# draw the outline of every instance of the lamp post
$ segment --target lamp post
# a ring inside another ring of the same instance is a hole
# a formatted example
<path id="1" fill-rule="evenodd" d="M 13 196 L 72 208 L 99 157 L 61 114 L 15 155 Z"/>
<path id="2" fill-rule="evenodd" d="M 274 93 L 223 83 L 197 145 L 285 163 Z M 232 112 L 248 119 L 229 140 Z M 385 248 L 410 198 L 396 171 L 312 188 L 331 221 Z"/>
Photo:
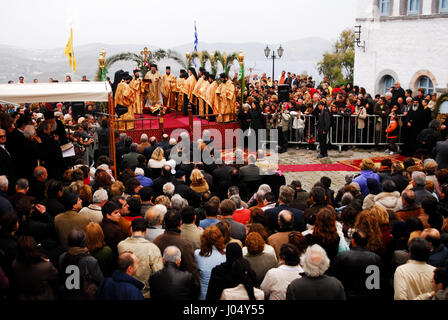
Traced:
<path id="1" fill-rule="evenodd" d="M 188 69 L 190 67 L 190 63 L 191 55 L 189 51 L 187 49 L 186 54 L 187 65 Z"/>
<path id="2" fill-rule="evenodd" d="M 104 68 L 106 57 L 106 52 L 104 48 L 103 48 L 99 55 L 98 62 L 101 73 L 101 76 L 99 80 L 102 81 L 104 80 Z"/>
<path id="3" fill-rule="evenodd" d="M 209 55 L 210 55 L 210 59 L 211 69 L 212 74 L 215 74 L 214 66 L 215 60 L 215 52 L 216 51 L 212 50 Z"/>
<path id="4" fill-rule="evenodd" d="M 272 52 L 272 56 L 270 56 L 271 50 L 267 45 L 264 51 L 266 58 L 271 59 L 272 57 L 272 83 L 274 83 L 274 63 L 275 59 L 280 59 L 282 56 L 284 52 L 284 50 L 281 45 L 280 45 L 277 51 L 278 56 L 275 55 L 275 51 L 273 49 Z"/>
<path id="5" fill-rule="evenodd" d="M 238 60 L 240 65 L 241 79 L 241 106 L 243 105 L 244 101 L 244 94 L 245 84 L 244 65 L 244 57 L 243 52 L 241 49 L 240 52 L 238 56 Z"/>
<path id="6" fill-rule="evenodd" d="M 353 28 L 355 28 L 354 33 L 355 37 L 355 41 L 354 42 L 356 43 L 357 47 L 362 48 L 365 53 L 365 41 L 361 41 L 361 25 L 357 25 Z"/>

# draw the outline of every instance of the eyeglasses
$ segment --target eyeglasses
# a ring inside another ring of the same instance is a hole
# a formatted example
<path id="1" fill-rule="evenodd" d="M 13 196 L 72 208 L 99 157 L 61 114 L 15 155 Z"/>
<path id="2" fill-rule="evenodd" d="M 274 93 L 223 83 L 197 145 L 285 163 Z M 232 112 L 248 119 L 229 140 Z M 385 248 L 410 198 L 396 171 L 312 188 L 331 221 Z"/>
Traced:
<path id="1" fill-rule="evenodd" d="M 6 135 L 0 135 L 0 138 L 6 137 Z"/>

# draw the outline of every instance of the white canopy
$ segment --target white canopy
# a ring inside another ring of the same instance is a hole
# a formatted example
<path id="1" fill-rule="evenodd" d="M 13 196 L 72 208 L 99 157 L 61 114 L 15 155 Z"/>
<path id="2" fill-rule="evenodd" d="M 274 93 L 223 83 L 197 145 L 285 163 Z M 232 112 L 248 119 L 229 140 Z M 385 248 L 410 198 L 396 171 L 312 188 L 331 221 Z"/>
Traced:
<path id="1" fill-rule="evenodd" d="M 0 100 L 18 104 L 23 103 L 50 102 L 90 101 L 99 102 L 108 101 L 108 94 L 112 91 L 108 82 L 64 82 L 62 83 L 50 83 L 0 84 Z"/>

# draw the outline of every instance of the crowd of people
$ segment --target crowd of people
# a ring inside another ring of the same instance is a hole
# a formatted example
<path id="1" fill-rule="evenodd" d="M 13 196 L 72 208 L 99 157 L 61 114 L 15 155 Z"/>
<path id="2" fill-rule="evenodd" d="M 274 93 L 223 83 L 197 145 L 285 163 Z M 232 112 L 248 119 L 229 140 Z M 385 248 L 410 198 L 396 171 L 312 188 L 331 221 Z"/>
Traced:
<path id="1" fill-rule="evenodd" d="M 398 141 L 403 144 L 402 153 L 407 156 L 412 156 L 417 152 L 425 156 L 432 156 L 434 147 L 438 141 L 444 141 L 447 136 L 447 117 L 437 120 L 436 103 L 438 97 L 436 93 L 427 94 L 422 87 L 414 94 L 411 89 L 404 90 L 397 81 L 384 95 L 377 94 L 373 98 L 364 88 L 350 84 L 332 85 L 326 77 L 317 86 L 311 77 L 297 76 L 293 73 L 283 71 L 279 80 L 271 81 L 263 74 L 261 78 L 256 75 L 247 79 L 246 100 L 242 106 L 238 106 L 239 112 L 237 117 L 243 129 L 259 129 L 278 130 L 280 152 L 285 152 L 289 144 L 304 144 L 308 147 L 320 142 L 320 156 L 327 156 L 327 149 L 332 147 L 330 144 L 387 146 L 387 153 L 394 153 L 398 151 L 396 144 Z M 282 99 L 279 98 L 278 89 L 279 85 L 286 85 L 290 95 Z M 237 102 L 241 101 L 241 86 L 236 85 Z M 237 84 L 236 75 L 233 79 Z"/>
<path id="2" fill-rule="evenodd" d="M 260 170 L 265 160 L 262 150 L 248 156 L 247 165 L 227 165 L 205 132 L 202 139 L 183 146 L 192 150 L 209 147 L 215 161 L 211 164 L 180 161 L 172 151 L 178 144 L 165 133 L 160 141 L 143 133 L 138 142 L 123 133 L 116 135 L 116 168 L 109 156 L 109 131 L 107 118 L 87 112 L 83 117 L 72 120 L 68 103 L 27 105 L 13 112 L 2 111 L 0 116 L 0 294 L 3 299 L 114 300 L 310 300 L 381 299 L 385 300 L 448 299 L 448 171 L 443 162 L 429 154 L 421 164 L 410 157 L 401 162 L 384 159 L 379 170 L 370 159 L 363 159 L 360 173 L 346 175 L 346 185 L 334 186 L 330 178 L 322 176 L 310 190 L 304 190 L 299 179 L 288 183 L 281 171 L 263 175 Z M 368 96 L 359 97 L 350 86 L 331 89 L 323 83 L 317 88 L 307 79 L 290 81 L 284 76 L 278 83 L 291 83 L 293 100 L 281 105 L 282 120 L 289 113 L 320 109 L 317 116 L 321 155 L 325 156 L 324 141 L 332 119 L 326 116 L 329 104 L 358 101 L 360 106 L 370 104 Z M 264 116 L 273 120 L 277 105 L 275 88 L 265 87 L 263 78 L 248 85 L 250 110 L 246 120 L 253 129 L 267 124 L 275 129 L 276 121 L 263 123 Z M 61 147 L 69 142 L 75 146 L 75 156 L 64 157 Z M 305 100 L 311 97 L 311 106 Z"/>

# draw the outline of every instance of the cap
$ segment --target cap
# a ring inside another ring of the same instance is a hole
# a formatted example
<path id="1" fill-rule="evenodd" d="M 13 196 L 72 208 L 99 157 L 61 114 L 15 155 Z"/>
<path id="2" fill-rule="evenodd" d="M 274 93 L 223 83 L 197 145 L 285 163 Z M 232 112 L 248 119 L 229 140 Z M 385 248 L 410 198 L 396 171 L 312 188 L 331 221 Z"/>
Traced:
<path id="1" fill-rule="evenodd" d="M 92 199 L 92 202 L 95 203 L 100 203 L 106 200 L 108 200 L 108 195 L 106 190 L 102 188 L 101 188 L 94 192 Z"/>
<path id="2" fill-rule="evenodd" d="M 150 65 L 151 69 L 153 67 L 157 68 L 157 65 L 152 63 Z"/>

